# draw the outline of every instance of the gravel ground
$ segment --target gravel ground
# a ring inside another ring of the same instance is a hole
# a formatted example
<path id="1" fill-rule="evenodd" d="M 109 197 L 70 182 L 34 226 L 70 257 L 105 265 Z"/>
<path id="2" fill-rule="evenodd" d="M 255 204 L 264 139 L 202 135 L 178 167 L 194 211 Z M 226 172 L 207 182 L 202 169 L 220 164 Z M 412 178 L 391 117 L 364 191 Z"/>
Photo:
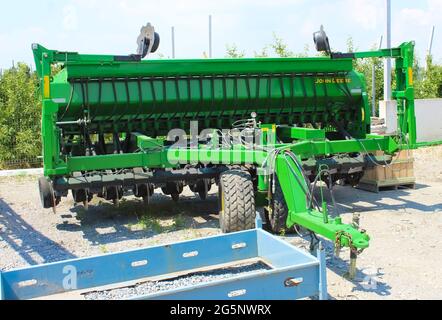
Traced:
<path id="1" fill-rule="evenodd" d="M 263 263 L 254 263 L 252 264 L 240 265 L 208 272 L 202 272 L 188 275 L 165 281 L 147 282 L 138 284 L 134 286 L 98 292 L 92 292 L 84 295 L 86 300 L 121 300 L 139 297 L 157 293 L 164 291 L 183 288 L 204 283 L 208 283 L 216 281 L 228 279 L 237 276 L 241 276 L 264 271 L 271 269 Z"/>
<path id="2" fill-rule="evenodd" d="M 219 234 L 217 191 L 213 189 L 208 201 L 199 201 L 187 190 L 179 204 L 160 194 L 155 197 L 147 213 L 141 202 L 130 197 L 117 208 L 108 203 L 95 200 L 87 213 L 82 206 L 74 207 L 72 200 L 66 198 L 59 207 L 57 214 L 41 208 L 36 177 L 0 178 L 0 269 L 4 270 L 79 257 L 86 257 L 148 246 L 170 243 Z M 358 258 L 358 275 L 354 281 L 345 280 L 344 275 L 347 271 L 349 253 L 344 250 L 339 258 L 334 257 L 331 245 L 327 245 L 329 294 L 331 299 L 442 299 L 442 279 L 440 272 L 442 257 L 442 146 L 415 151 L 417 186 L 416 190 L 385 191 L 378 195 L 346 187 L 336 187 L 335 196 L 345 222 L 351 222 L 353 212 L 361 213 L 361 227 L 367 230 L 372 238 L 371 247 Z M 287 241 L 302 248 L 308 249 L 308 242 L 294 235 L 283 237 Z"/>

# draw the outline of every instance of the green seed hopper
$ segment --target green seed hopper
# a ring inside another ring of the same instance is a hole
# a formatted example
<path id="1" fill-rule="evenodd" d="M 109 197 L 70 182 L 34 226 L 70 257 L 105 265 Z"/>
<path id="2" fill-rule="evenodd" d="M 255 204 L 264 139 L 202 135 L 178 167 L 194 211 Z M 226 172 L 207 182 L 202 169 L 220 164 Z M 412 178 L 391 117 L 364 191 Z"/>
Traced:
<path id="1" fill-rule="evenodd" d="M 381 150 L 390 155 L 401 149 L 414 147 L 416 143 L 413 80 L 412 74 L 414 43 L 405 43 L 395 49 L 345 54 L 331 52 L 325 35 L 322 31 L 314 35 L 317 48 L 327 53 L 324 57 L 306 58 L 221 59 L 187 60 L 142 60 L 143 56 L 153 48 L 141 50 L 144 54 L 125 56 L 103 55 L 87 55 L 49 50 L 40 45 L 33 45 L 43 104 L 42 123 L 45 177 L 39 180 L 41 198 L 45 208 L 55 208 L 70 190 L 76 202 L 87 205 L 94 195 L 117 203 L 128 191 L 148 202 L 158 187 L 177 202 L 186 185 L 204 200 L 214 183 L 219 185 L 221 227 L 226 233 L 254 228 L 256 207 L 264 207 L 268 226 L 276 232 L 299 226 L 332 240 L 337 248 L 350 246 L 353 258 L 369 245 L 369 236 L 355 225 L 344 224 L 340 217 L 330 217 L 325 201 L 315 198 L 312 186 L 323 180 L 330 188 L 341 179 L 356 185 L 366 169 L 391 160 L 391 156 L 375 157 L 372 153 Z M 396 62 L 396 89 L 393 96 L 398 102 L 398 136 L 379 136 L 370 134 L 370 109 L 364 76 L 354 70 L 353 59 L 372 57 L 394 58 Z"/>

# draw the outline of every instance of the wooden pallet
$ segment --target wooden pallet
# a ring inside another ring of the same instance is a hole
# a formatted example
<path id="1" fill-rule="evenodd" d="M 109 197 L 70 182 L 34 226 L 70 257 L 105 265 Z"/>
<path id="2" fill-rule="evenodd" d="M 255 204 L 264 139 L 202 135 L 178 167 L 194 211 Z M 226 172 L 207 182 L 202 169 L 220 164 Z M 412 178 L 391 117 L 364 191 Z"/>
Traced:
<path id="1" fill-rule="evenodd" d="M 376 167 L 366 171 L 357 188 L 362 190 L 379 193 L 380 191 L 389 190 L 397 190 L 403 188 L 415 189 L 416 181 L 414 175 L 414 163 L 413 152 L 409 150 L 404 150 L 394 156 L 394 161 L 389 165 Z M 384 152 L 378 152 L 374 155 L 382 156 Z"/>
<path id="2" fill-rule="evenodd" d="M 415 189 L 416 185 L 416 182 L 414 178 L 410 178 L 408 179 L 385 180 L 383 181 L 365 180 L 361 180 L 357 187 L 357 188 L 362 190 L 371 192 L 378 193 L 382 191 L 387 191 L 403 189 Z"/>

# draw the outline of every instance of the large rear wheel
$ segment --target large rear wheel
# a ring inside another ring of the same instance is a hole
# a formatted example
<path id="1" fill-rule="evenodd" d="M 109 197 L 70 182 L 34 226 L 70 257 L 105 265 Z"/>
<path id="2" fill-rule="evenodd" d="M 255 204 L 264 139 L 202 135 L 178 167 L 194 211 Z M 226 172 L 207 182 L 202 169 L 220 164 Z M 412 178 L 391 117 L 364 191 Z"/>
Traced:
<path id="1" fill-rule="evenodd" d="M 222 231 L 226 233 L 236 232 L 253 229 L 255 226 L 256 213 L 254 187 L 251 175 L 248 171 L 234 170 L 223 172 L 220 177 L 220 189 L 219 193 L 220 205 L 220 223 Z"/>

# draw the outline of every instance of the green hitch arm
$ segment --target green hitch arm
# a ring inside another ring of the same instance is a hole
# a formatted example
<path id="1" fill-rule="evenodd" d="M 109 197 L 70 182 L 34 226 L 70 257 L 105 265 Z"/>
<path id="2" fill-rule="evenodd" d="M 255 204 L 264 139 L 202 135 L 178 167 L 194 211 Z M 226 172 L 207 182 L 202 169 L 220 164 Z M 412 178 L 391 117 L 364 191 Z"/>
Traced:
<path id="1" fill-rule="evenodd" d="M 276 172 L 289 212 L 287 223 L 287 227 L 298 225 L 303 227 L 332 241 L 336 247 L 349 247 L 355 252 L 359 252 L 369 247 L 370 236 L 364 230 L 360 230 L 352 225 L 344 224 L 340 217 L 334 218 L 330 218 L 327 212 L 322 212 L 310 209 L 308 203 L 306 190 L 309 189 L 300 168 L 293 159 L 281 153 L 276 160 Z"/>
<path id="2" fill-rule="evenodd" d="M 324 222 L 324 218 L 323 213 L 315 210 L 308 210 L 304 212 L 295 212 L 289 209 L 288 227 L 291 227 L 295 225 L 299 225 L 332 241 L 338 247 L 348 247 L 356 251 L 364 250 L 369 247 L 370 236 L 363 230 L 359 230 L 351 225 L 342 223 L 341 218 L 327 219 L 328 222 Z"/>

